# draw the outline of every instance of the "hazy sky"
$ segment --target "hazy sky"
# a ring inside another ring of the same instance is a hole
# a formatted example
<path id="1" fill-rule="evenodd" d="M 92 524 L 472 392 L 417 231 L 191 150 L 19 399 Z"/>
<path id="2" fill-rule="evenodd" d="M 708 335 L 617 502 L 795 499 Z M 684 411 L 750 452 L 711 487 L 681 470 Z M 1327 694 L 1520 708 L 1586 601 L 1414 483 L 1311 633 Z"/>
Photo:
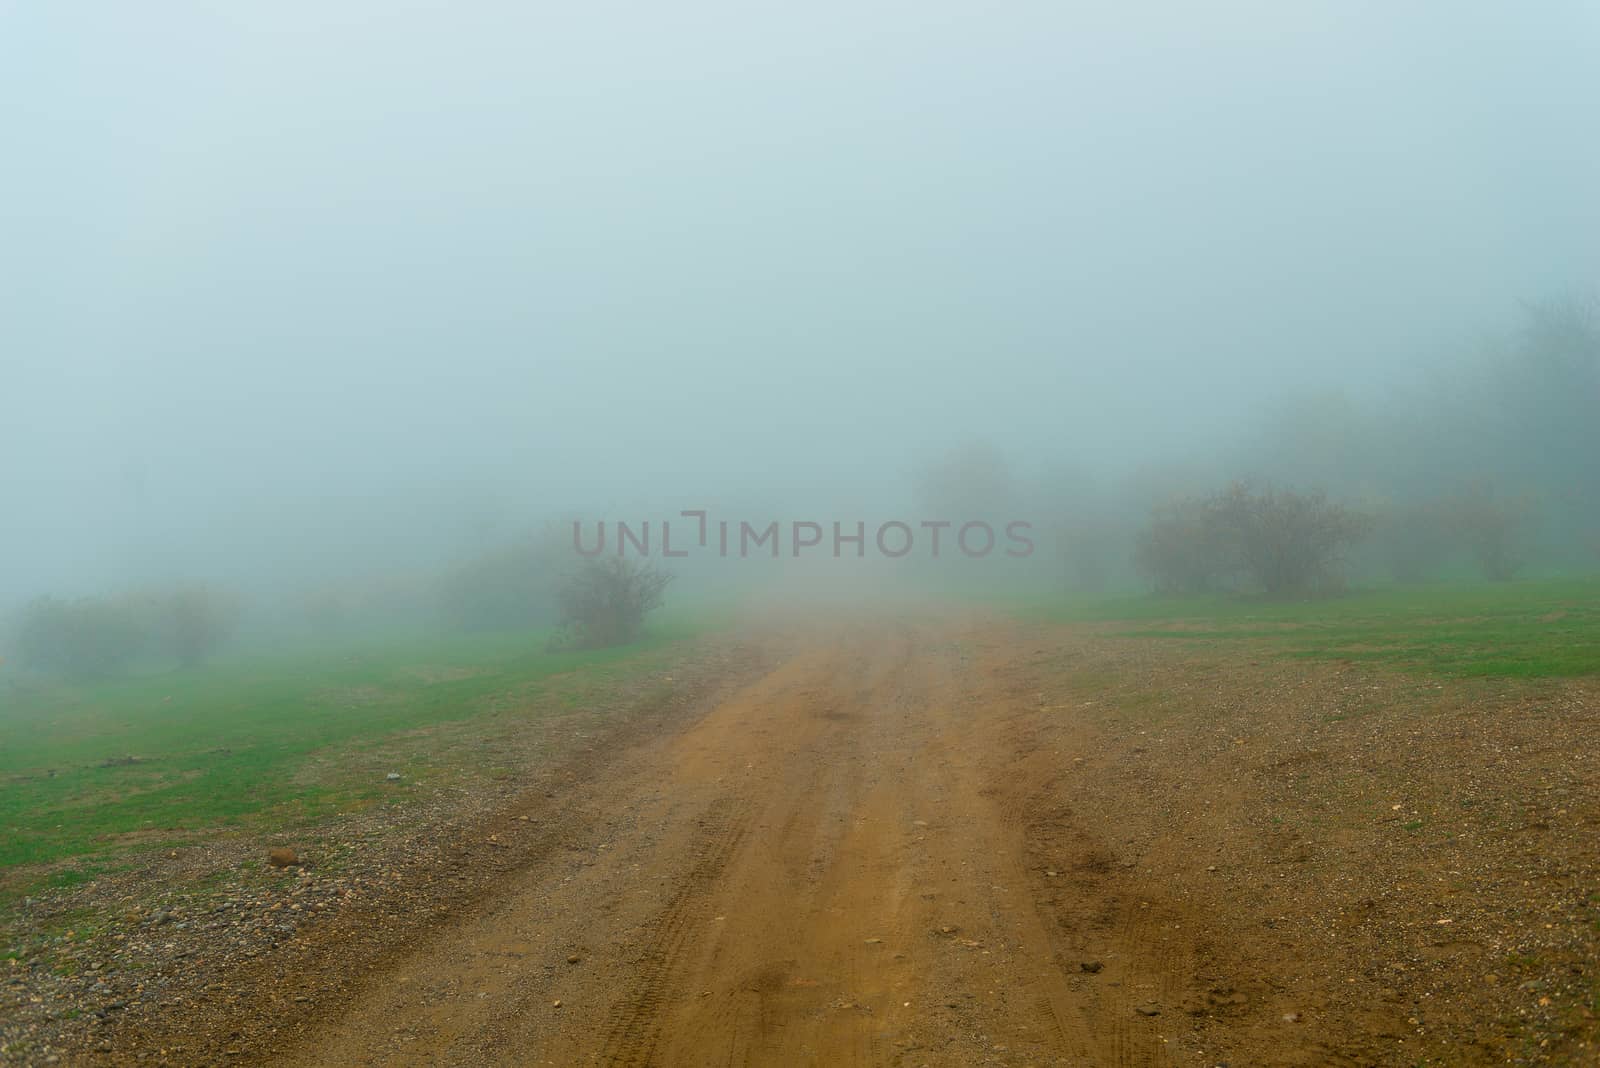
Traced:
<path id="1" fill-rule="evenodd" d="M 1600 277 L 1599 6 L 1572 2 L 895 3 L 163 2 L 0 1 L 0 597 L 150 575 L 303 567 L 383 533 L 396 560 L 497 513 L 695 501 L 733 490 L 776 501 L 788 490 L 890 485 L 935 444 L 983 436 L 1027 462 L 1063 457 L 1092 468 L 1222 434 L 1258 401 L 1304 384 L 1373 384 L 1513 315 L 1518 301 L 1592 288 Z"/>

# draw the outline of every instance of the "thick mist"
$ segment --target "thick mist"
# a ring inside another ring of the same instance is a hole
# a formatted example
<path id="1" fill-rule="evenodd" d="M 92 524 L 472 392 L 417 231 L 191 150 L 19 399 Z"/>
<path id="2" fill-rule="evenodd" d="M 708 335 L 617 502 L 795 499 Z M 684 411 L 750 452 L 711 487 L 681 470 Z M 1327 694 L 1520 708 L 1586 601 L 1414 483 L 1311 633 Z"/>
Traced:
<path id="1" fill-rule="evenodd" d="M 1600 146 L 1585 128 L 1600 87 L 1600 17 L 1591 5 L 1153 4 L 467 5 L 362 3 L 10 5 L 0 15 L 0 124 L 8 133 L 0 186 L 0 605 L 190 586 L 227 590 L 258 616 L 338 615 L 351 600 L 390 620 L 497 589 L 494 560 L 561 559 L 559 520 L 658 520 L 701 508 L 735 520 L 1027 519 L 1039 533 L 1032 570 L 1006 565 L 1007 582 L 1112 586 L 1142 582 L 1131 548 L 1153 507 L 1239 479 L 1328 494 L 1393 533 L 1416 500 L 1515 512 L 1529 566 L 1591 567 L 1600 536 L 1600 492 L 1592 472 L 1600 362 L 1591 302 L 1600 276 Z M 763 573 L 703 556 L 682 565 L 675 595 Z M 530 623 L 498 600 L 473 625 Z M 937 584 L 945 573 L 922 560 L 912 574 Z M 1356 567 L 1387 574 L 1375 548 Z"/>

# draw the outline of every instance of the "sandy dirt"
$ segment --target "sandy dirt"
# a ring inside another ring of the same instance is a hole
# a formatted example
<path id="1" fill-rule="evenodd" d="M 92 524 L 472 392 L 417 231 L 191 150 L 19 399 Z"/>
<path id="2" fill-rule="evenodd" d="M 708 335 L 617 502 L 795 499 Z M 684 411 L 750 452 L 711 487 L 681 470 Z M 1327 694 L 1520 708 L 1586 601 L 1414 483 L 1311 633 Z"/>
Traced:
<path id="1" fill-rule="evenodd" d="M 341 950 L 341 927 L 307 931 L 273 972 L 243 976 L 226 1006 L 158 1020 L 117 1042 L 115 1058 L 328 1065 L 1288 1065 L 1593 1063 L 1599 905 L 1594 690 L 1577 685 L 1499 691 L 1364 674 L 1336 665 L 1203 661 L 1086 632 L 948 615 L 919 622 L 876 620 L 770 629 L 741 677 L 550 790 L 498 813 L 471 835 L 531 835 L 467 905 L 403 927 L 404 938 Z"/>
<path id="2" fill-rule="evenodd" d="M 1075 840 L 1062 856 L 1061 889 L 1078 886 L 1106 916 L 1092 945 L 1080 945 L 1042 902 L 1027 831 L 1027 771 L 1013 764 L 992 715 L 1020 696 L 993 692 L 970 647 L 942 628 L 863 624 L 831 636 L 799 635 L 781 666 L 723 703 L 606 788 L 619 819 L 615 832 L 580 871 L 532 878 L 503 902 L 419 948 L 350 1012 L 291 1051 L 289 1059 L 331 1065 L 365 1063 L 846 1064 L 1028 1062 L 1154 1063 L 1170 1040 L 1158 1003 L 1176 1008 L 1194 953 L 1187 940 L 1162 937 L 1179 914 L 1151 906 L 1138 882 L 1107 873 L 1091 827 L 1065 829 Z"/>

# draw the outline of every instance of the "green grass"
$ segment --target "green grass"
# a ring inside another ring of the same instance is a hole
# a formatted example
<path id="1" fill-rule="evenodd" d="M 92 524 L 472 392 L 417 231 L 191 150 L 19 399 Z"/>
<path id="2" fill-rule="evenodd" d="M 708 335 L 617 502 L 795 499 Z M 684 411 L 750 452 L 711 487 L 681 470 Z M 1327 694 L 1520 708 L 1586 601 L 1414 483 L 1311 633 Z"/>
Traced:
<path id="1" fill-rule="evenodd" d="M 1216 597 L 1198 598 L 1129 597 L 1066 600 L 1028 605 L 1028 613 L 1059 621 L 1125 622 L 1135 625 L 1119 632 L 1126 636 L 1171 641 L 1204 648 L 1235 648 L 1271 655 L 1370 662 L 1441 675 L 1520 678 L 1569 677 L 1600 674 L 1600 578 L 1487 585 L 1410 587 L 1354 592 L 1337 598 L 1289 602 Z"/>
<path id="2" fill-rule="evenodd" d="M 281 822 L 294 822 L 382 795 L 383 767 L 345 766 L 349 755 L 410 730 L 469 719 L 487 712 L 527 708 L 519 699 L 548 688 L 555 676 L 581 669 L 586 685 L 656 662 L 655 652 L 694 629 L 680 622 L 627 649 L 549 653 L 542 633 L 499 634 L 394 643 L 225 664 L 95 685 L 13 691 L 0 682 L 0 870 L 82 857 L 87 863 L 48 874 L 41 881 L 59 886 L 87 877 L 102 858 L 130 845 L 165 845 L 198 831 L 241 824 L 270 809 Z M 313 754 L 332 755 L 347 774 L 303 774 Z"/>

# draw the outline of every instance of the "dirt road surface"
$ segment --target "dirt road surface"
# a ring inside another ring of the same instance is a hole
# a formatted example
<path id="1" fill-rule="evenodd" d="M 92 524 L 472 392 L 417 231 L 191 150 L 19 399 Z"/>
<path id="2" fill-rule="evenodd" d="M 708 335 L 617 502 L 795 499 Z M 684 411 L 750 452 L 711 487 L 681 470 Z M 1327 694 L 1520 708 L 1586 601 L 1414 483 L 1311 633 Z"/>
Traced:
<path id="1" fill-rule="evenodd" d="M 1088 635 L 950 613 L 926 620 L 884 619 L 767 630 L 749 670 L 555 789 L 503 813 L 487 840 L 531 836 L 467 907 L 446 911 L 379 953 L 314 930 L 278 954 L 274 978 L 229 999 L 234 1020 L 203 1039 L 178 1016 L 118 1052 L 190 1040 L 184 1061 L 213 1040 L 226 1061 L 324 1065 L 1261 1065 L 1593 1063 L 1596 920 L 1596 787 L 1583 753 L 1594 751 L 1593 688 L 1471 693 L 1325 665 L 1200 662 Z"/>
<path id="2" fill-rule="evenodd" d="M 615 780 L 594 787 L 612 808 L 617 831 L 579 871 L 536 872 L 508 899 L 420 947 L 353 1009 L 293 1050 L 289 1059 L 327 1065 L 481 1063 L 662 1065 L 1084 1063 L 1123 1065 L 1165 1063 L 1173 1023 L 1178 1003 L 1195 965 L 1195 946 L 1182 935 L 1184 915 L 1135 881 L 1110 880 L 1094 827 L 1057 827 L 1071 842 L 1055 877 L 1037 869 L 1026 836 L 1030 769 L 1018 764 L 993 714 L 1034 695 L 995 693 L 974 648 L 933 627 L 864 624 L 830 636 L 802 634 L 781 666 L 718 706 L 687 730 L 652 747 Z M 1094 911 L 1092 934 L 1074 933 L 1064 917 Z M 1083 894 L 1062 913 L 1050 902 Z"/>

